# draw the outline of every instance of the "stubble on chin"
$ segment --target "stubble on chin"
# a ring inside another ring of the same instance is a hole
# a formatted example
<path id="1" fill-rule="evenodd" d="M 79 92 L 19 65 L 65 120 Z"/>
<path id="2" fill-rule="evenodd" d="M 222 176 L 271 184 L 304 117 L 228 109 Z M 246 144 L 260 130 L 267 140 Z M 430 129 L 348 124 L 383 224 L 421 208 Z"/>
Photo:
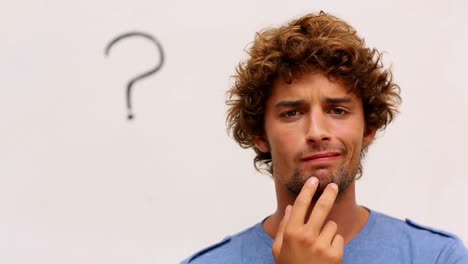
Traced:
<path id="1" fill-rule="evenodd" d="M 297 196 L 302 189 L 305 183 L 310 177 L 315 176 L 319 179 L 319 185 L 316 191 L 312 200 L 317 201 L 324 191 L 328 184 L 333 183 L 337 184 L 339 189 L 338 198 L 347 189 L 350 184 L 354 181 L 355 177 L 341 165 L 337 169 L 336 171 L 332 173 L 326 169 L 319 169 L 313 174 L 307 175 L 303 172 L 298 169 L 295 170 L 290 181 L 284 184 L 288 190 Z"/>

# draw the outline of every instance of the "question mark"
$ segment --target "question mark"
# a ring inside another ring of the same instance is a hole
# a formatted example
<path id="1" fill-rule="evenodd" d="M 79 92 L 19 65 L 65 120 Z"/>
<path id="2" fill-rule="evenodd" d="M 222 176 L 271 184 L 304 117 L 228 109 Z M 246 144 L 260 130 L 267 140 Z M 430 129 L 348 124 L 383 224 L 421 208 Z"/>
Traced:
<path id="1" fill-rule="evenodd" d="M 124 34 L 123 34 L 116 37 L 111 41 L 109 43 L 106 47 L 105 51 L 105 55 L 108 56 L 111 48 L 115 44 L 121 40 L 126 38 L 133 37 L 141 37 L 145 38 L 149 40 L 155 44 L 158 50 L 160 57 L 159 64 L 150 70 L 143 73 L 135 77 L 128 82 L 126 91 L 127 107 L 128 114 L 127 116 L 128 120 L 133 119 L 134 115 L 132 110 L 131 97 L 131 93 L 133 85 L 138 81 L 147 77 L 155 73 L 160 70 L 163 65 L 164 61 L 164 54 L 162 46 L 154 37 L 148 34 L 141 32 L 129 32 Z"/>

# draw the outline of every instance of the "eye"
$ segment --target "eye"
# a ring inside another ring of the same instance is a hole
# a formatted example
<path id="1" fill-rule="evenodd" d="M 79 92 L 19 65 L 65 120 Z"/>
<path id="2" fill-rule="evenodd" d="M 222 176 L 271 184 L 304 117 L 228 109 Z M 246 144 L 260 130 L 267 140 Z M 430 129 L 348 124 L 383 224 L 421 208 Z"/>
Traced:
<path id="1" fill-rule="evenodd" d="M 343 115 L 347 113 L 347 111 L 341 108 L 332 108 L 331 111 L 332 114 L 337 115 Z"/>
<path id="2" fill-rule="evenodd" d="M 284 114 L 284 116 L 289 117 L 293 117 L 297 115 L 298 115 L 298 111 L 294 111 L 296 110 L 293 111 L 289 111 Z"/>
<path id="3" fill-rule="evenodd" d="M 288 111 L 280 115 L 283 117 L 288 118 L 292 118 L 296 117 L 300 115 L 300 112 L 296 110 L 290 110 L 292 111 Z"/>

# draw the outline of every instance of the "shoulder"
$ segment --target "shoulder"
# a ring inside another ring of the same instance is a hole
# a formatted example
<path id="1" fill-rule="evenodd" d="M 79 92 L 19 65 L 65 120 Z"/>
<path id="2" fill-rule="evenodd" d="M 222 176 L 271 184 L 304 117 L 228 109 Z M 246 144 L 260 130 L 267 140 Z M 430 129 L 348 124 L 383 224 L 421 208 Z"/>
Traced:
<path id="1" fill-rule="evenodd" d="M 405 220 L 401 220 L 397 218 L 391 216 L 376 212 L 372 212 L 375 216 L 376 228 L 380 229 L 381 231 L 386 232 L 384 231 L 393 232 L 398 231 L 398 234 L 410 238 L 415 237 L 419 239 L 429 238 L 435 242 L 442 242 L 446 241 L 459 240 L 457 236 L 449 232 L 417 223 L 417 222 L 407 218 Z"/>
<path id="2" fill-rule="evenodd" d="M 428 248 L 434 249 L 438 250 L 439 254 L 437 258 L 437 263 L 468 263 L 468 251 L 459 237 L 452 233 L 442 230 L 420 224 L 413 221 L 409 219 L 405 219 L 405 223 L 412 228 L 419 231 L 421 234 L 417 237 L 421 237 L 421 243 L 428 245 Z"/>
<path id="3" fill-rule="evenodd" d="M 226 238 L 220 241 L 201 250 L 195 253 L 188 258 L 182 261 L 180 264 L 197 263 L 201 263 L 203 262 L 200 262 L 200 257 L 207 254 L 212 256 L 214 252 L 216 254 L 210 258 L 211 262 L 207 262 L 205 261 L 204 263 L 215 263 L 220 260 L 221 254 L 219 254 L 220 252 L 225 250 L 226 249 L 226 245 L 230 242 L 232 238 L 230 237 L 226 237 Z"/>
<path id="4" fill-rule="evenodd" d="M 457 236 L 449 232 L 417 223 L 410 219 L 401 220 L 384 214 L 376 213 L 375 226 L 376 232 L 381 233 L 385 238 L 409 251 L 413 257 L 425 258 L 433 260 L 437 263 L 468 263 L 468 252 L 463 243 Z"/>
<path id="5" fill-rule="evenodd" d="M 266 253 L 268 258 L 271 254 L 271 238 L 267 237 L 266 233 L 264 233 L 261 223 L 259 223 L 234 235 L 226 237 L 226 238 L 197 252 L 188 258 L 181 262 L 181 264 L 194 264 L 201 263 L 205 264 L 216 263 L 269 263 L 267 262 L 259 262 L 257 259 L 261 260 Z"/>

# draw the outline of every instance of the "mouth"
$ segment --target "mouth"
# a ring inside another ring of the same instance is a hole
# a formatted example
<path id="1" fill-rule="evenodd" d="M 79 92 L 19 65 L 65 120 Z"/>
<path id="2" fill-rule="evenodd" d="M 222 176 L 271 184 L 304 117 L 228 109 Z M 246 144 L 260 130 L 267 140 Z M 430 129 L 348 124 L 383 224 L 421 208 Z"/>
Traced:
<path id="1" fill-rule="evenodd" d="M 308 163 L 325 163 L 334 161 L 338 159 L 341 155 L 341 153 L 339 152 L 318 152 L 320 153 L 315 153 L 311 155 L 307 155 L 307 156 L 301 158 L 301 162 Z"/>

